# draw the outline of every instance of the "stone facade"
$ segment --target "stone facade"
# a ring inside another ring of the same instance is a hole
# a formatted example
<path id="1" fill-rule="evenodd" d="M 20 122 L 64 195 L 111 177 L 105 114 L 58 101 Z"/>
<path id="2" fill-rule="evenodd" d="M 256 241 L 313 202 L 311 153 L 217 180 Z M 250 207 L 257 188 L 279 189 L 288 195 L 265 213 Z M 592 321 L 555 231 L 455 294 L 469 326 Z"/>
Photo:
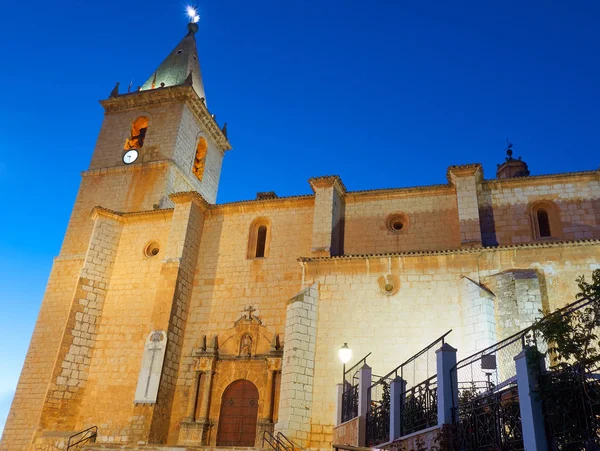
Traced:
<path id="1" fill-rule="evenodd" d="M 453 328 L 450 340 L 463 357 L 529 324 L 541 308 L 555 309 L 575 299 L 577 277 L 600 266 L 600 171 L 486 180 L 481 165 L 452 166 L 447 172 L 447 183 L 434 186 L 349 192 L 338 175 L 310 179 L 313 195 L 280 198 L 272 194 L 250 201 L 215 204 L 223 156 L 231 146 L 191 84 L 187 83 L 114 96 L 102 102 L 106 112 L 89 170 L 85 171 L 60 254 L 56 257 L 0 447 L 4 451 L 62 448 L 69 435 L 93 425 L 98 426 L 98 443 L 132 449 L 157 444 L 218 445 L 224 392 L 238 379 L 250 381 L 257 390 L 256 442 L 259 446 L 263 431 L 283 433 L 303 448 L 330 449 L 333 438 L 337 384 L 342 373 L 336 350 L 347 341 L 357 359 L 372 351 L 369 363 L 379 375 L 387 372 L 432 340 Z M 167 346 L 156 404 L 135 403 L 135 393 L 146 341 L 151 331 L 165 331 Z M 138 161 L 127 166 L 121 159 L 132 121 L 142 114 L 150 120 Z M 202 181 L 191 172 L 199 138 L 205 137 L 208 147 Z M 551 236 L 540 236 L 534 215 L 543 206 L 550 216 Z M 267 226 L 264 257 L 255 257 L 257 235 L 255 225 Z"/>

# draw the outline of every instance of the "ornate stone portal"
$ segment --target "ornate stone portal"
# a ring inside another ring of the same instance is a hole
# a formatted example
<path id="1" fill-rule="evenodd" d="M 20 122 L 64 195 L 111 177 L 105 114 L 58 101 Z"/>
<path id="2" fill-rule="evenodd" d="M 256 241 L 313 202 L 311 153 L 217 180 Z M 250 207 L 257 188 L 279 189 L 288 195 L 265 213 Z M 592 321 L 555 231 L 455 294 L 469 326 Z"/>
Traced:
<path id="1" fill-rule="evenodd" d="M 178 444 L 185 445 L 218 445 L 219 426 L 227 427 L 220 422 L 221 405 L 225 391 L 236 381 L 243 380 L 251 382 L 258 391 L 258 419 L 245 419 L 256 422 L 256 444 L 259 445 L 265 430 L 272 432 L 277 418 L 277 408 L 283 350 L 278 335 L 269 331 L 253 313 L 255 309 L 249 306 L 231 329 L 212 337 L 208 345 L 206 335 L 198 348 L 194 349 L 193 356 L 196 360 L 193 379 L 189 392 L 186 416 L 180 425 Z M 233 440 L 228 436 L 228 445 Z M 240 447 L 243 442 L 240 435 Z"/>

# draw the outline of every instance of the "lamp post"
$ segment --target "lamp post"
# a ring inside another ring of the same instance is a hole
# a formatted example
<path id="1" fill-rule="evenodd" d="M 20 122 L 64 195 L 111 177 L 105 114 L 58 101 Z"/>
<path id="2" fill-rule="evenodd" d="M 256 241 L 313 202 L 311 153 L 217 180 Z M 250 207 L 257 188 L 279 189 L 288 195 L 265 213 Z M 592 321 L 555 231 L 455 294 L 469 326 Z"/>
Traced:
<path id="1" fill-rule="evenodd" d="M 345 367 L 346 363 L 350 361 L 352 357 L 352 350 L 348 347 L 347 343 L 343 343 L 345 344 L 338 350 L 338 355 L 340 360 L 343 364 L 343 385 L 345 388 L 345 371 L 346 373 Z"/>

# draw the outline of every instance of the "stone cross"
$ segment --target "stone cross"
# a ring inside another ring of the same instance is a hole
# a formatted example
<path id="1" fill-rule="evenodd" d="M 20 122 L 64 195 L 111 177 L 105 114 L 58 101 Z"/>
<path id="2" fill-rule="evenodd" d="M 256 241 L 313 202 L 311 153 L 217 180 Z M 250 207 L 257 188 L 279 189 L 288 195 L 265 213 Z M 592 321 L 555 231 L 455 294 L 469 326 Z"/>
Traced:
<path id="1" fill-rule="evenodd" d="M 158 391 L 166 349 L 167 337 L 165 331 L 152 331 L 148 336 L 144 349 L 144 353 L 138 379 L 134 402 L 139 403 L 155 403 L 157 398 Z"/>
<path id="2" fill-rule="evenodd" d="M 252 313 L 257 310 L 253 308 L 251 304 L 250 306 L 243 310 L 243 312 L 247 312 L 248 313 L 247 318 L 247 320 L 251 321 L 252 319 Z"/>

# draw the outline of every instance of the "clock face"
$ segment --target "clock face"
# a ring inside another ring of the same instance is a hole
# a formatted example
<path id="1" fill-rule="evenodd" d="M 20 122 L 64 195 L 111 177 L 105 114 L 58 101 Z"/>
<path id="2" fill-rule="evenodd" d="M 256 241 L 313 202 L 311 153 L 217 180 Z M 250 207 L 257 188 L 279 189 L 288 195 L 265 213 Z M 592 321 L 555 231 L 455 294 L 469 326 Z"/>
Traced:
<path id="1" fill-rule="evenodd" d="M 131 149 L 124 153 L 123 158 L 123 162 L 126 164 L 130 164 L 136 161 L 138 157 L 138 151 L 134 149 Z"/>

